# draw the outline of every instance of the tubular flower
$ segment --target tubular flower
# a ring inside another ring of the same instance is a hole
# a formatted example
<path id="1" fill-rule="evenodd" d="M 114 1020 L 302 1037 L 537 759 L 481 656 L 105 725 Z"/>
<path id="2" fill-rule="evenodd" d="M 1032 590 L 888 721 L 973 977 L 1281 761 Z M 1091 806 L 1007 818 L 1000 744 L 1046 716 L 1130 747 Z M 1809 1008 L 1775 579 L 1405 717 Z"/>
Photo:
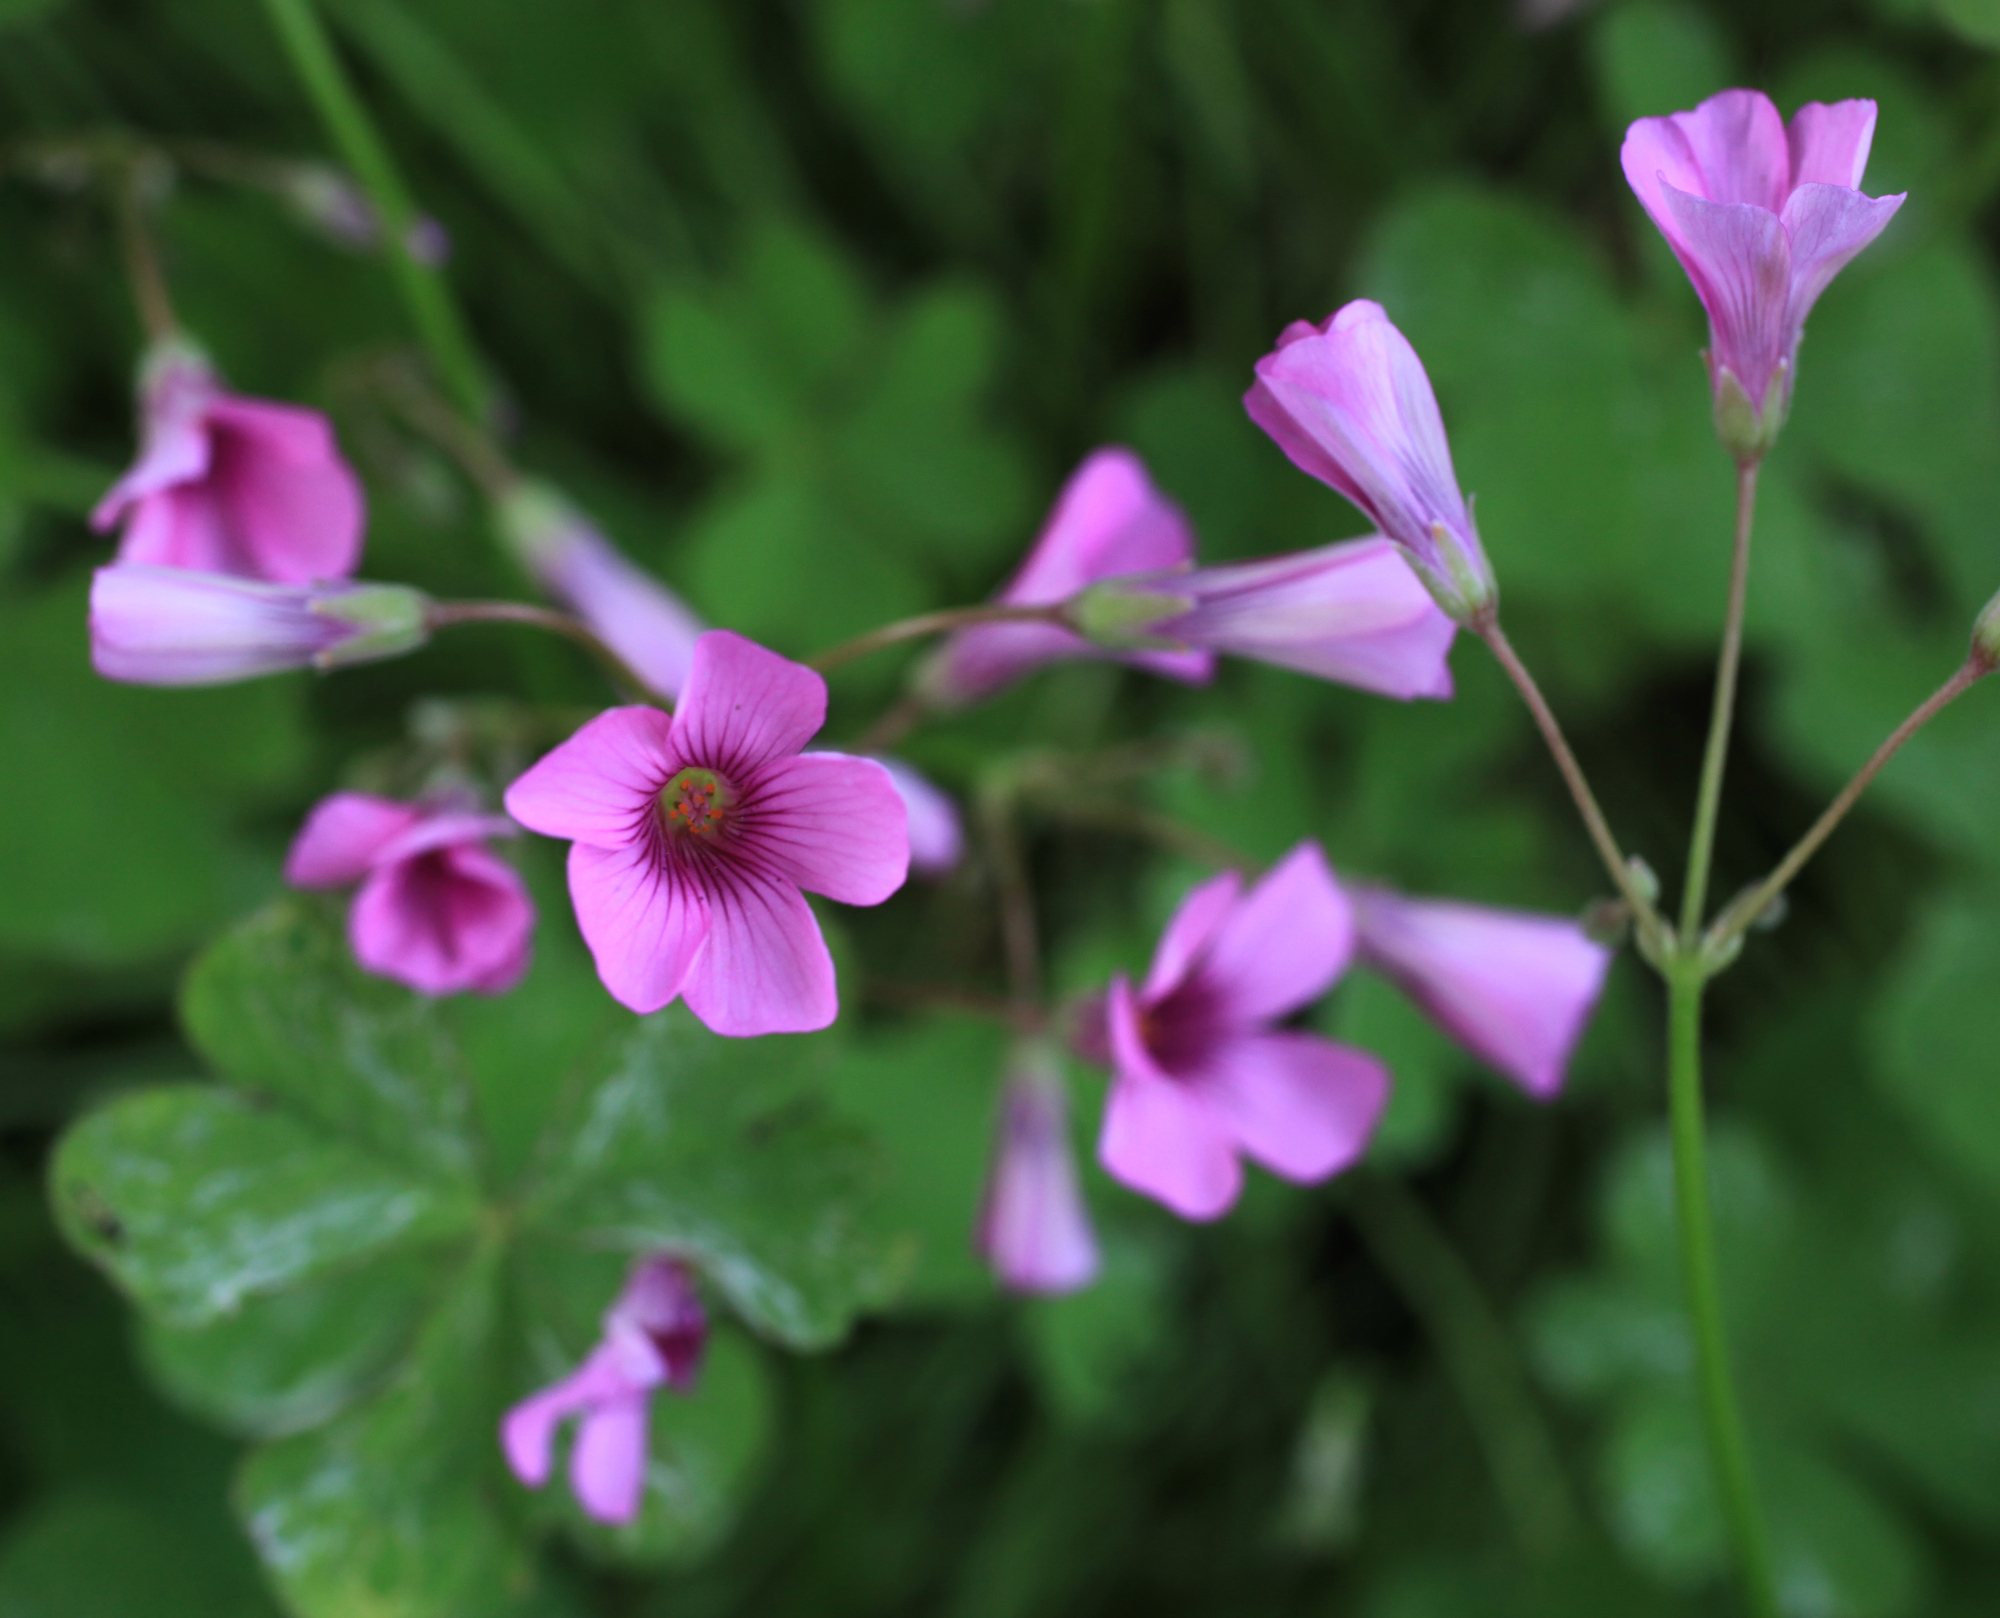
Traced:
<path id="1" fill-rule="evenodd" d="M 1353 501 L 1402 552 L 1444 612 L 1461 625 L 1496 602 L 1496 586 L 1455 473 L 1433 389 L 1419 357 L 1378 303 L 1356 299 L 1317 326 L 1297 321 L 1280 334 L 1277 348 L 1256 363 L 1256 380 L 1244 398 L 1247 411 L 1298 467 Z"/>
<path id="2" fill-rule="evenodd" d="M 93 666 L 101 676 L 128 683 L 169 686 L 222 684 L 307 666 L 323 669 L 398 655 L 420 646 L 428 637 L 429 598 L 408 587 L 370 584 L 276 585 L 229 575 L 125 562 L 97 570 L 91 588 L 89 622 Z"/>
<path id="3" fill-rule="evenodd" d="M 1021 569 L 995 599 L 1012 605 L 1055 605 L 1069 600 L 1090 584 L 1112 576 L 1187 567 L 1193 556 L 1193 534 L 1182 512 L 1154 486 L 1138 456 L 1126 448 L 1111 447 L 1095 450 L 1069 479 Z M 990 696 L 1037 666 L 1067 658 L 1114 655 L 1159 674 L 1191 683 L 1203 683 L 1212 674 L 1212 655 L 1196 650 L 1142 650 L 1106 654 L 1072 631 L 1046 623 L 997 623 L 977 626 L 954 633 L 918 668 L 917 692 L 935 708 L 957 708 Z"/>
<path id="4" fill-rule="evenodd" d="M 1096 1278 L 1099 1265 L 1098 1250 L 1080 1192 L 1068 1126 L 1068 1101 L 1057 1054 L 1041 1044 L 1028 1044 L 1018 1051 L 1009 1071 L 1002 1097 L 1000 1128 L 976 1230 L 976 1245 L 1004 1287 L 1031 1294 L 1062 1294 L 1083 1288 Z"/>
<path id="5" fill-rule="evenodd" d="M 1449 1035 L 1537 1099 L 1549 1099 L 1562 1088 L 1569 1058 L 1599 997 L 1612 951 L 1589 938 L 1578 923 L 1564 918 L 1447 901 L 1411 899 L 1378 888 L 1350 888 L 1362 961 L 1392 979 Z"/>
<path id="6" fill-rule="evenodd" d="M 1381 1063 L 1363 1051 L 1271 1025 L 1322 995 L 1344 970 L 1354 949 L 1351 910 L 1316 844 L 1303 843 L 1245 893 L 1236 873 L 1225 873 L 1192 890 L 1163 934 L 1145 983 L 1136 991 L 1125 977 L 1114 979 L 1104 1005 L 1104 1037 L 1115 1073 L 1099 1141 L 1099 1158 L 1110 1175 L 1191 1220 L 1215 1219 L 1235 1202 L 1241 1187 L 1241 1155 L 1294 1182 L 1317 1182 L 1348 1166 L 1362 1153 L 1387 1099 L 1389 1077 Z"/>
<path id="7" fill-rule="evenodd" d="M 1709 363 L 1718 432 L 1738 460 L 1754 461 L 1768 449 L 1788 413 L 1804 320 L 1835 274 L 1879 234 L 1903 202 L 1904 194 L 1870 199 L 1859 188 L 1872 141 L 1877 105 L 1868 99 L 1801 106 L 1787 129 L 1771 100 L 1758 91 L 1729 89 L 1688 112 L 1637 120 L 1629 128 L 1621 154 L 1626 179 L 1688 273 L 1710 319 Z"/>
<path id="8" fill-rule="evenodd" d="M 570 1480 L 577 1499 L 588 1516 L 611 1524 L 629 1523 L 638 1515 L 644 1492 L 650 1400 L 662 1385 L 685 1394 L 695 1385 L 707 1344 L 708 1320 L 687 1269 L 675 1259 L 655 1257 L 640 1262 L 603 1318 L 601 1339 L 574 1372 L 512 1407 L 501 1422 L 501 1446 L 510 1467 L 523 1484 L 539 1489 L 551 1477 L 556 1429 L 569 1416 L 581 1418 L 570 1454 Z"/>
<path id="9" fill-rule="evenodd" d="M 1453 690 L 1447 655 L 1456 630 L 1387 539 L 1373 537 L 1265 559 L 1171 574 L 1112 580 L 1089 589 L 1079 601 L 1075 617 L 1085 632 L 1112 642 L 1134 638 L 1246 657 L 1389 696 L 1448 698 Z"/>
<path id="10" fill-rule="evenodd" d="M 515 827 L 506 817 L 475 814 L 459 808 L 415 805 L 344 791 L 322 800 L 308 818 L 289 851 L 284 876 L 293 887 L 316 889 L 361 884 L 349 912 L 349 941 L 362 968 L 434 997 L 463 992 L 504 993 L 518 983 L 529 965 L 535 910 L 518 873 L 484 846 L 489 837 L 514 835 Z"/>
<path id="11" fill-rule="evenodd" d="M 879 904 L 904 883 L 909 861 L 907 814 L 886 769 L 873 760 L 802 750 L 824 721 L 827 688 L 819 674 L 719 629 L 698 638 L 682 698 L 673 717 L 651 707 L 618 707 L 595 718 L 515 781 L 505 796 L 509 814 L 535 831 L 572 840 L 568 878 L 580 928 L 612 997 L 643 1014 L 679 998 L 717 1033 L 744 1036 L 825 1028 L 838 1012 L 833 963 L 801 888 L 850 904 Z"/>
<path id="12" fill-rule="evenodd" d="M 705 627 L 699 618 L 663 585 L 632 563 L 556 490 L 542 483 L 524 483 L 502 498 L 495 515 L 502 535 L 537 582 L 555 600 L 573 612 L 653 689 L 670 700 L 677 699 L 687 679 L 694 646 Z"/>
<path id="13" fill-rule="evenodd" d="M 90 521 L 100 533 L 123 521 L 119 560 L 222 573 L 292 584 L 347 577 L 359 560 L 364 514 L 360 484 L 339 453 L 327 418 L 306 408 L 237 396 L 224 389 L 206 359 L 184 340 L 168 339 L 154 346 L 142 366 L 140 385 L 142 449 L 138 460 L 98 503 Z"/>

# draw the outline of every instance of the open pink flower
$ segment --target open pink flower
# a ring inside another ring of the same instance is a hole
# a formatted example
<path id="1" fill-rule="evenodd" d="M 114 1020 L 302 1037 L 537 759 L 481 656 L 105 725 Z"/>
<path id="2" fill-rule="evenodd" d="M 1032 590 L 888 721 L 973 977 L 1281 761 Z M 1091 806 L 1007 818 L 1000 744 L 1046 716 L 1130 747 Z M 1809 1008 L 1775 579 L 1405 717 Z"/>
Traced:
<path id="1" fill-rule="evenodd" d="M 670 700 L 677 699 L 687 679 L 695 644 L 706 626 L 672 591 L 630 561 L 554 488 L 540 483 L 524 483 L 500 502 L 497 517 L 501 531 L 534 579 L 556 601 L 574 613 L 654 690 Z"/>
<path id="2" fill-rule="evenodd" d="M 1126 448 L 1111 447 L 1095 450 L 1069 479 L 1021 569 L 995 599 L 1014 606 L 1064 603 L 1093 582 L 1118 575 L 1187 567 L 1193 558 L 1193 534 L 1182 512 L 1154 486 L 1138 456 Z M 919 669 L 916 688 L 937 707 L 956 708 L 987 697 L 1038 666 L 1066 658 L 1116 656 L 1150 671 L 1191 683 L 1204 682 L 1212 672 L 1213 656 L 1200 650 L 1106 653 L 1072 632 L 1051 624 L 985 624 L 954 633 Z"/>
<path id="3" fill-rule="evenodd" d="M 349 939 L 362 968 L 435 997 L 473 990 L 494 995 L 512 989 L 529 966 L 535 909 L 517 872 L 485 847 L 486 838 L 514 835 L 515 827 L 506 817 L 472 813 L 455 807 L 406 804 L 366 794 L 341 791 L 319 802 L 302 827 L 288 855 L 284 874 L 291 885 L 308 890 L 362 884 L 349 911 Z"/>
<path id="4" fill-rule="evenodd" d="M 1737 89 L 1720 92 L 1689 112 L 1641 119 L 1630 125 L 1621 155 L 1629 183 L 1686 270 L 1710 318 L 1711 344 L 1708 354 L 1719 429 L 1730 450 L 1748 461 L 1767 450 L 1789 409 L 1799 345 L 1807 315 L 1834 275 L 1879 234 L 1903 202 L 1904 194 L 1870 199 L 1859 188 L 1872 141 L 1877 105 L 1868 100 L 1805 104 L 1786 128 L 1772 102 L 1761 92 Z"/>
<path id="5" fill-rule="evenodd" d="M 976 1245 L 1003 1285 L 1017 1292 L 1054 1295 L 1078 1290 L 1094 1280 L 1100 1263 L 1097 1246 L 1080 1192 L 1068 1123 L 1068 1101 L 1057 1054 L 1039 1044 L 1025 1046 L 1014 1055 L 1002 1095 L 1000 1127 L 976 1231 Z"/>
<path id="6" fill-rule="evenodd" d="M 1392 979 L 1454 1039 L 1540 1100 L 1550 1098 L 1562 1088 L 1569 1058 L 1600 995 L 1612 951 L 1589 938 L 1578 923 L 1565 918 L 1448 901 L 1407 898 L 1379 888 L 1350 888 L 1362 961 Z"/>
<path id="7" fill-rule="evenodd" d="M 1122 976 L 1113 981 L 1105 1003 L 1105 1034 L 1115 1074 L 1103 1121 L 1098 1154 L 1109 1174 L 1191 1220 L 1215 1219 L 1235 1202 L 1241 1186 L 1240 1154 L 1291 1180 L 1313 1183 L 1349 1165 L 1362 1153 L 1387 1099 L 1389 1075 L 1369 1054 L 1307 1033 L 1271 1026 L 1324 993 L 1346 967 L 1355 942 L 1350 908 L 1316 844 L 1303 843 L 1245 893 L 1239 876 L 1228 872 L 1193 889 L 1168 925 L 1143 985 L 1137 990 Z"/>
<path id="8" fill-rule="evenodd" d="M 224 389 L 206 359 L 184 342 L 171 340 L 154 347 L 143 366 L 140 383 L 142 448 L 138 460 L 101 500 L 90 519 L 99 532 L 124 521 L 119 560 L 301 584 L 351 575 L 360 555 L 364 510 L 360 484 L 339 453 L 327 418 L 306 408 L 237 396 Z"/>
<path id="9" fill-rule="evenodd" d="M 1402 552 L 1443 610 L 1459 624 L 1493 603 L 1497 592 L 1467 504 L 1458 484 L 1434 393 L 1420 358 L 1378 303 L 1356 299 L 1316 326 L 1296 321 L 1280 334 L 1277 348 L 1257 362 L 1255 382 L 1244 398 L 1247 411 L 1298 467 L 1353 501 Z"/>
<path id="10" fill-rule="evenodd" d="M 644 1493 L 650 1401 L 662 1385 L 684 1393 L 693 1388 L 706 1350 L 708 1319 L 685 1266 L 669 1257 L 641 1260 L 603 1319 L 603 1337 L 574 1372 L 509 1409 L 501 1425 L 501 1444 L 510 1468 L 528 1487 L 544 1487 L 552 1474 L 555 1431 L 567 1417 L 581 1418 L 570 1454 L 570 1479 L 578 1501 L 589 1516 L 611 1524 L 629 1523 L 638 1515 Z"/>
<path id="11" fill-rule="evenodd" d="M 910 858 L 906 810 L 885 769 L 874 760 L 801 751 L 825 720 L 826 690 L 822 676 L 727 631 L 715 630 L 697 640 L 683 696 L 674 716 L 641 705 L 614 709 L 592 720 L 513 783 L 505 803 L 517 821 L 546 835 L 570 839 L 569 881 L 580 927 L 609 993 L 634 1011 L 651 1013 L 678 997 L 714 1032 L 744 1036 L 825 1028 L 838 1013 L 833 963 L 801 888 L 853 905 L 880 904 L 904 883 Z"/>
<path id="12" fill-rule="evenodd" d="M 1453 688 L 1447 657 L 1456 629 L 1404 561 L 1392 541 L 1374 537 L 1279 556 L 1173 574 L 1142 575 L 1095 585 L 1078 605 L 1077 622 L 1095 637 L 1100 616 L 1106 638 L 1141 637 L 1261 661 L 1392 697 L 1449 698 Z"/>

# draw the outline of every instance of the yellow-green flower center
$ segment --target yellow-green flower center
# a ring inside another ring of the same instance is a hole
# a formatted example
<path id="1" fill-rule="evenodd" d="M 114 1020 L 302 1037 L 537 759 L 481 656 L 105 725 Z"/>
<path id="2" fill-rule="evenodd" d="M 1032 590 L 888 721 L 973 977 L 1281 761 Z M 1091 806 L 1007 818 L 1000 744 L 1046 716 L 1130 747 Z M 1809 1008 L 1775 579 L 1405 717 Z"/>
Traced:
<path id="1" fill-rule="evenodd" d="M 660 791 L 658 801 L 662 823 L 669 832 L 688 836 L 704 841 L 714 841 L 725 826 L 736 796 L 728 784 L 712 771 L 695 767 L 681 769 Z"/>

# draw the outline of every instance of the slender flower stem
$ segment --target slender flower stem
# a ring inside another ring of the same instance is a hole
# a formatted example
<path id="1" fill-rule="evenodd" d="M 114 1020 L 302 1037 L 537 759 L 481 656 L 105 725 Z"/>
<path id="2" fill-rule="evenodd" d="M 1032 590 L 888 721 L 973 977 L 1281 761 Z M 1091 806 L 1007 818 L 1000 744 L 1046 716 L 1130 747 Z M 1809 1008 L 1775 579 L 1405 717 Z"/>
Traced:
<path id="1" fill-rule="evenodd" d="M 1576 1542 L 1581 1518 L 1553 1439 L 1538 1408 L 1515 1345 L 1464 1260 L 1424 1205 L 1393 1178 L 1363 1169 L 1350 1176 L 1349 1209 L 1371 1252 L 1422 1320 L 1470 1418 L 1503 1507 L 1523 1547 L 1534 1557 L 1552 1557 Z"/>
<path id="2" fill-rule="evenodd" d="M 1754 1618 L 1779 1618 L 1771 1559 L 1751 1476 L 1748 1452 L 1730 1371 L 1718 1279 L 1706 1164 L 1700 1058 L 1701 1002 L 1707 969 L 1698 958 L 1686 957 L 1671 962 L 1666 972 L 1669 995 L 1669 1093 L 1678 1235 L 1696 1357 L 1699 1391 L 1720 1505 L 1735 1549 L 1747 1604 Z"/>
<path id="3" fill-rule="evenodd" d="M 853 750 L 864 755 L 890 751 L 922 723 L 929 713 L 927 705 L 915 693 L 905 693 L 871 723 L 854 744 Z"/>
<path id="4" fill-rule="evenodd" d="M 1725 953 L 1727 946 L 1758 918 L 1789 884 L 1841 822 L 1884 766 L 1927 722 L 1990 671 L 1993 665 L 1973 656 L 1895 728 L 1768 877 L 1748 893 L 1731 902 L 1715 922 L 1705 942 L 1706 953 L 1712 958 Z"/>
<path id="5" fill-rule="evenodd" d="M 1692 941 L 1701 929 L 1712 861 L 1714 837 L 1736 701 L 1759 462 L 1750 462 L 1739 466 L 1735 524 L 1728 603 L 1714 689 L 1711 718 L 1700 779 L 1681 910 L 1680 937 Z"/>
<path id="6" fill-rule="evenodd" d="M 1640 890 L 1632 872 L 1546 699 L 1511 645 L 1493 613 L 1477 616 L 1470 626 L 1484 640 L 1525 701 L 1565 781 L 1593 843 L 1613 883 L 1631 911 L 1641 943 L 1651 958 L 1657 956 L 1665 939 L 1661 921 L 1649 897 Z"/>
<path id="7" fill-rule="evenodd" d="M 109 177 L 127 280 L 147 338 L 154 343 L 175 336 L 179 328 L 155 242 L 144 215 L 141 160 L 137 153 L 127 153 Z"/>
<path id="8" fill-rule="evenodd" d="M 645 680 L 581 620 L 556 610 L 527 603 L 504 601 L 452 601 L 433 603 L 427 620 L 433 629 L 472 623 L 508 623 L 538 628 L 571 639 L 597 657 L 630 701 L 665 706 Z"/>
<path id="9" fill-rule="evenodd" d="M 410 254 L 408 241 L 415 211 L 386 146 L 352 86 L 310 0 L 265 0 L 265 7 L 298 74 L 344 160 L 366 190 L 380 222 L 383 243 L 412 322 L 441 379 L 460 410 L 476 423 L 487 416 L 488 393 L 483 370 L 442 276 Z"/>
<path id="10" fill-rule="evenodd" d="M 1062 627 L 1066 624 L 1063 605 L 1018 605 L 990 603 L 972 607 L 940 610 L 893 622 L 840 644 L 807 660 L 808 665 L 825 673 L 888 646 L 960 628 L 993 623 L 1039 623 Z"/>
<path id="11" fill-rule="evenodd" d="M 1042 1026 L 1040 953 L 1033 895 L 1019 841 L 1011 784 L 1003 780 L 991 783 L 980 795 L 980 811 L 993 861 L 1000 906 L 1001 933 L 1011 1001 L 1017 1023 L 1026 1032 Z"/>

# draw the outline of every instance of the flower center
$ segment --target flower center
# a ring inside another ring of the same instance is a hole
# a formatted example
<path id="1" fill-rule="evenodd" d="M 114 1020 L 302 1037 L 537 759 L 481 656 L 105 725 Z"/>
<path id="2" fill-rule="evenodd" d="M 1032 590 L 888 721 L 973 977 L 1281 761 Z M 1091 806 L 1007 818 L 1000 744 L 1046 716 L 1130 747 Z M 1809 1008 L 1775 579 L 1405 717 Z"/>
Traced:
<path id="1" fill-rule="evenodd" d="M 708 842 L 716 841 L 727 823 L 736 795 L 728 783 L 714 772 L 703 768 L 689 767 L 681 770 L 659 791 L 658 802 L 662 823 L 669 832 Z"/>

